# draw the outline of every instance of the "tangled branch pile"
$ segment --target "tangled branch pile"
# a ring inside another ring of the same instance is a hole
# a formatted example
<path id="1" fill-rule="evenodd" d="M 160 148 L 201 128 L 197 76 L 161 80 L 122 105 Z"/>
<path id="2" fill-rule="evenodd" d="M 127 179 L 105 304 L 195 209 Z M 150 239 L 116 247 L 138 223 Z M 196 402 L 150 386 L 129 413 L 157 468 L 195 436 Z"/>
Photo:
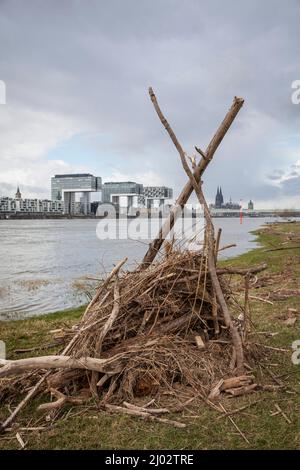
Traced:
<path id="1" fill-rule="evenodd" d="M 180 397 L 180 388 L 194 395 L 207 397 L 213 385 L 222 378 L 232 376 L 234 367 L 232 343 L 230 333 L 214 297 L 213 288 L 204 251 L 175 250 L 170 246 L 163 259 L 144 270 L 139 269 L 118 274 L 126 259 L 119 264 L 99 287 L 79 324 L 66 335 L 67 344 L 62 355 L 8 361 L 0 370 L 0 378 L 18 374 L 27 374 L 30 369 L 49 369 L 44 384 L 44 391 L 49 390 L 57 397 L 57 401 L 41 405 L 40 409 L 50 409 L 61 406 L 67 401 L 71 403 L 82 403 L 92 395 L 97 396 L 103 405 L 110 403 L 117 404 L 142 396 L 158 397 L 170 393 Z M 231 294 L 225 283 L 220 280 L 227 303 L 231 301 Z M 226 268 L 217 271 L 220 278 L 227 273 Z M 255 272 L 263 270 L 265 265 L 251 270 Z"/>
<path id="2" fill-rule="evenodd" d="M 193 387 L 195 391 L 201 390 L 206 395 L 215 379 L 226 375 L 232 350 L 224 320 L 215 311 L 211 282 L 207 272 L 207 264 L 204 254 L 185 251 L 175 251 L 168 254 L 162 262 L 152 265 L 149 269 L 125 273 L 120 279 L 116 277 L 89 310 L 77 328 L 83 332 L 74 340 L 69 355 L 79 358 L 87 357 L 100 358 L 104 361 L 100 372 L 95 371 L 88 375 L 83 369 L 80 379 L 83 387 L 91 385 L 94 391 L 101 392 L 105 387 L 104 400 L 119 401 L 130 399 L 136 396 L 157 394 L 179 383 Z M 62 389 L 67 385 L 74 389 L 70 372 L 60 372 L 47 380 L 60 384 Z M 216 337 L 216 327 L 221 333 L 217 336 L 229 342 L 221 344 L 208 341 Z M 76 371 L 76 388 L 79 379 Z"/>

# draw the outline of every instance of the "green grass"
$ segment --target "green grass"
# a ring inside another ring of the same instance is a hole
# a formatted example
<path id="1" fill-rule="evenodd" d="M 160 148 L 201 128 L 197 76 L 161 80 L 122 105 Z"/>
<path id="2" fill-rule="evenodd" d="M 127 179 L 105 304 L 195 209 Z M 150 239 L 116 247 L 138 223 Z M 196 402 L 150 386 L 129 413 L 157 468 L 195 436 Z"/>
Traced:
<path id="1" fill-rule="evenodd" d="M 0 339 L 6 342 L 7 356 L 8 358 L 13 359 L 20 358 L 20 355 L 15 354 L 15 349 L 22 349 L 38 347 L 42 344 L 53 343 L 53 337 L 48 331 L 64 327 L 69 327 L 78 322 L 84 310 L 84 306 L 79 308 L 71 309 L 34 317 L 31 317 L 25 320 L 7 321 L 0 322 Z M 52 350 L 47 348 L 47 352 Z"/>
<path id="2" fill-rule="evenodd" d="M 258 392 L 235 399 L 223 398 L 222 402 L 227 410 L 236 409 L 246 404 L 255 403 L 250 407 L 232 416 L 234 420 L 248 440 L 249 444 L 243 439 L 229 420 L 203 403 L 171 417 L 187 424 L 185 430 L 158 423 L 148 422 L 126 416 L 117 415 L 113 416 L 95 409 L 92 402 L 89 411 L 82 407 L 64 408 L 61 412 L 61 418 L 53 423 L 49 430 L 41 432 L 20 432 L 27 449 L 279 449 L 300 449 L 300 367 L 291 363 L 291 353 L 281 353 L 269 350 L 264 362 L 268 370 L 287 386 L 279 391 L 269 392 Z M 269 268 L 257 277 L 273 276 L 271 284 L 250 291 L 252 295 L 260 296 L 267 292 L 282 288 L 289 289 L 300 289 L 300 250 L 265 251 L 284 243 L 288 246 L 300 245 L 299 242 L 288 240 L 289 234 L 300 238 L 300 223 L 273 225 L 264 230 L 258 230 L 257 236 L 261 246 L 236 258 L 223 261 L 221 265 L 242 267 L 267 262 Z M 258 301 L 251 301 L 251 312 L 256 331 L 274 332 L 279 334 L 268 338 L 260 334 L 255 341 L 260 341 L 269 346 L 290 349 L 293 341 L 300 338 L 300 297 L 294 296 L 282 301 L 274 301 L 272 305 Z M 84 309 L 80 308 L 19 321 L 1 323 L 1 337 L 7 344 L 9 358 L 21 357 L 14 352 L 16 348 L 28 348 L 51 342 L 50 330 L 71 325 L 77 322 Z M 28 405 L 17 420 L 14 431 L 0 438 L 0 449 L 20 448 L 15 436 L 18 426 L 24 426 L 31 420 L 32 425 L 49 425 L 45 413 L 37 413 L 36 406 L 45 401 L 45 397 L 38 397 Z M 282 323 L 288 308 L 297 308 L 299 316 L 295 326 L 289 327 Z M 258 381 L 271 384 L 274 382 L 265 369 L 257 366 L 254 372 Z M 272 415 L 276 410 L 277 403 L 291 421 L 290 425 L 281 414 Z M 0 420 L 8 415 L 7 403 L 0 407 Z"/>

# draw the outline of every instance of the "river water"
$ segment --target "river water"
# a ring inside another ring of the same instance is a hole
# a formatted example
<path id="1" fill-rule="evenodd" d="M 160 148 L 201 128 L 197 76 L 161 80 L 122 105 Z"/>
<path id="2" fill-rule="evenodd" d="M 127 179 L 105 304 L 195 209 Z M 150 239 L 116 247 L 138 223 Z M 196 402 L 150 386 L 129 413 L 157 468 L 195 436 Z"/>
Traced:
<path id="1" fill-rule="evenodd" d="M 126 267 L 131 270 L 137 262 L 141 260 L 147 248 L 147 243 L 141 240 L 125 239 L 99 239 L 96 235 L 97 220 L 87 219 L 73 220 L 0 220 L 0 320 L 16 319 L 73 307 L 87 302 L 88 298 L 85 293 L 95 282 L 86 277 L 101 277 L 112 268 L 112 266 L 127 255 L 129 259 Z M 234 256 L 256 247 L 255 236 L 249 232 L 258 228 L 265 223 L 270 223 L 273 219 L 253 218 L 244 218 L 242 225 L 237 217 L 214 219 L 216 229 L 222 227 L 222 246 L 236 242 L 236 247 L 222 252 L 222 256 Z"/>

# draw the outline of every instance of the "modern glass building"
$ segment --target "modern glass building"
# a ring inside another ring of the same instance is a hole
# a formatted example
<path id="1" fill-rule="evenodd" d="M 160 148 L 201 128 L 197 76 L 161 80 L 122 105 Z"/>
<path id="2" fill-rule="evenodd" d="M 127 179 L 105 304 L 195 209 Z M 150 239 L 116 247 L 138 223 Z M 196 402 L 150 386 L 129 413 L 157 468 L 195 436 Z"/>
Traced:
<path id="1" fill-rule="evenodd" d="M 91 211 L 90 193 L 102 190 L 101 202 L 113 204 L 120 210 L 124 210 L 128 214 L 132 208 L 133 212 L 137 208 L 163 208 L 166 200 L 173 198 L 173 189 L 163 186 L 146 186 L 132 181 L 114 182 L 107 182 L 103 184 L 100 177 L 96 177 L 91 174 L 69 174 L 55 175 L 51 180 L 51 197 L 53 201 L 63 201 L 64 213 L 71 214 L 78 213 L 78 204 L 83 214 L 89 214 Z M 75 200 L 76 193 L 80 193 L 80 202 Z"/>
<path id="2" fill-rule="evenodd" d="M 134 207 L 138 207 L 139 205 L 138 201 L 143 192 L 143 185 L 133 182 L 128 181 L 126 182 L 108 182 L 103 184 L 102 193 L 102 203 L 112 203 L 120 207 L 129 208 Z"/>
<path id="3" fill-rule="evenodd" d="M 145 186 L 143 190 L 144 206 L 148 208 L 156 208 L 163 207 L 165 204 L 165 200 L 168 199 L 172 199 L 173 197 L 173 190 L 170 188 L 163 186 Z"/>
<path id="4" fill-rule="evenodd" d="M 103 184 L 102 195 L 102 203 L 114 203 L 117 207 L 126 209 L 135 208 L 140 208 L 144 207 L 149 208 L 159 208 L 163 207 L 167 199 L 172 199 L 173 195 L 173 190 L 164 186 L 151 186 L 145 187 L 141 184 L 130 181 L 124 182 L 109 182 Z"/>
<path id="5" fill-rule="evenodd" d="M 80 204 L 81 212 L 85 214 L 90 213 L 90 192 L 99 192 L 102 188 L 102 182 L 101 177 L 96 177 L 88 173 L 84 173 L 80 174 L 68 174 L 56 175 L 51 178 L 51 200 L 60 200 L 64 201 L 64 213 L 76 213 L 77 209 L 76 208 L 75 197 L 76 193 L 81 193 Z"/>

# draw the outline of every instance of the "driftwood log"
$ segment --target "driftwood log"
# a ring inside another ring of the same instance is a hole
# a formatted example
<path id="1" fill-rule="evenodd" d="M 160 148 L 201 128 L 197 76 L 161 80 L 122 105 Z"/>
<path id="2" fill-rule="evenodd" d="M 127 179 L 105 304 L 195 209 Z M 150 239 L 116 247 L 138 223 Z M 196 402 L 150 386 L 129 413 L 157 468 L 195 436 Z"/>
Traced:
<path id="1" fill-rule="evenodd" d="M 73 358 L 69 356 L 56 355 L 52 356 L 44 356 L 21 359 L 11 361 L 9 360 L 0 360 L 0 365 L 4 365 L 0 370 L 0 378 L 21 374 L 30 370 L 43 369 L 82 369 L 112 374 L 118 372 L 120 368 L 114 368 L 113 364 L 118 361 L 119 357 L 115 356 L 107 359 L 101 359 L 90 357 Z"/>

